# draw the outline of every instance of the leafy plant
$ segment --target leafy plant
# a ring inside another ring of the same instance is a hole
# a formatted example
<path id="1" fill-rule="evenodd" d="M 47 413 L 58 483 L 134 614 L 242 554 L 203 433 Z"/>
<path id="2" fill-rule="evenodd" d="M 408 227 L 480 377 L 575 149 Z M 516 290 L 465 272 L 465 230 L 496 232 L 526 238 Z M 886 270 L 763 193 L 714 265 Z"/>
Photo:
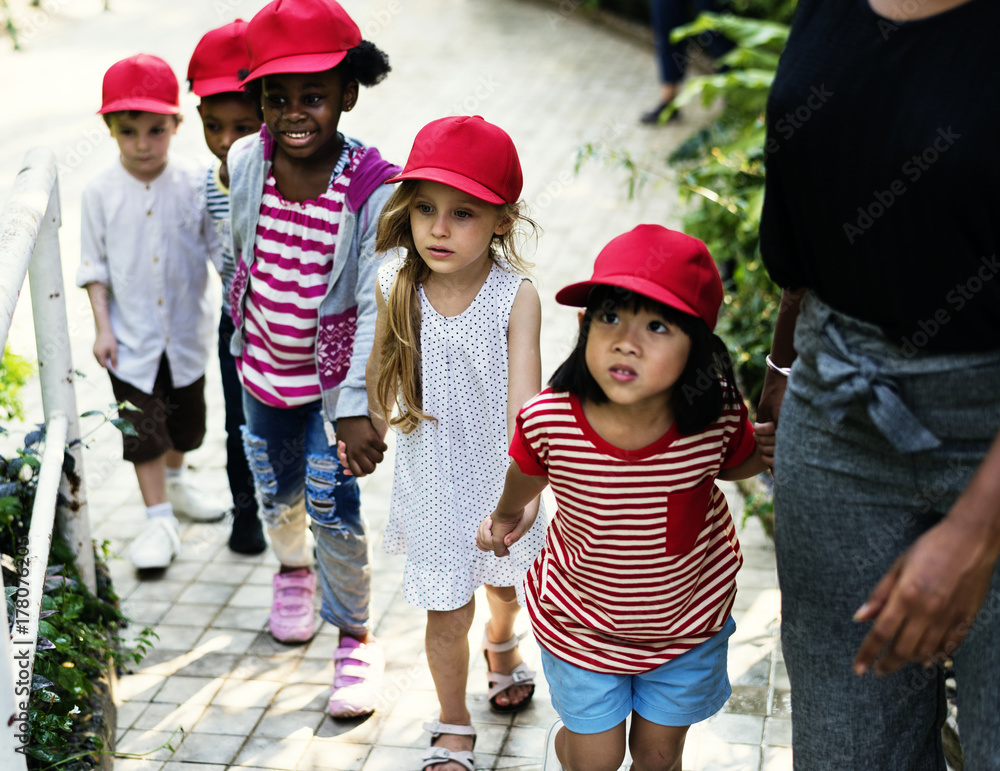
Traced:
<path id="1" fill-rule="evenodd" d="M 18 355 L 11 352 L 5 347 L 0 365 L 0 420 L 23 419 L 23 413 L 22 404 L 19 393 L 34 371 L 34 365 L 29 361 Z"/>
<path id="2" fill-rule="evenodd" d="M 28 735 L 26 749 L 29 770 L 40 771 L 64 764 L 70 760 L 94 756 L 104 750 L 102 737 L 94 731 L 79 733 L 76 729 L 77 718 L 92 715 L 96 692 L 107 665 L 127 657 L 138 663 L 151 645 L 156 632 L 146 627 L 128 647 L 119 633 L 126 623 L 103 561 L 107 559 L 106 543 L 98 560 L 98 593 L 93 595 L 80 580 L 68 545 L 54 532 L 45 579 L 27 715 Z M 13 458 L 0 457 L 0 543 L 9 626 L 8 634 L 22 643 L 27 629 L 17 621 L 19 566 L 13 556 L 25 551 L 40 461 L 37 447 L 45 436 L 41 429 L 29 433 Z M 72 458 L 68 453 L 63 467 L 72 465 Z M 105 423 L 117 421 L 105 415 Z"/>
<path id="3" fill-rule="evenodd" d="M 685 207 L 682 222 L 683 231 L 703 240 L 719 263 L 726 290 L 718 331 L 734 353 L 734 365 L 741 390 L 749 403 L 756 404 L 760 394 L 780 292 L 771 281 L 761 261 L 758 236 L 764 191 L 765 106 L 778 61 L 787 39 L 794 0 L 735 0 L 729 6 L 749 14 L 704 14 L 672 34 L 676 41 L 710 31 L 720 32 L 733 41 L 735 47 L 719 61 L 724 72 L 689 78 L 671 107 L 678 109 L 695 102 L 717 107 L 717 113 L 709 125 L 694 133 L 666 158 L 652 162 L 639 161 L 626 151 L 595 144 L 580 148 L 577 166 L 594 157 L 625 172 L 630 198 L 649 180 L 672 180 Z M 669 119 L 669 110 L 660 119 Z"/>

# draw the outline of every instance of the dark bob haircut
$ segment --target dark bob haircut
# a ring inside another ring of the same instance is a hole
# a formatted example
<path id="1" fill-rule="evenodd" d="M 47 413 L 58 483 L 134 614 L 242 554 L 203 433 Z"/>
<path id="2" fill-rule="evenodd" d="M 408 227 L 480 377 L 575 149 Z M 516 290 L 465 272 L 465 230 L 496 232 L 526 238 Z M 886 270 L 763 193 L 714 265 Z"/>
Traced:
<path id="1" fill-rule="evenodd" d="M 598 286 L 592 291 L 580 325 L 579 337 L 573 351 L 554 373 L 548 384 L 556 391 L 571 393 L 582 400 L 597 404 L 606 403 L 608 398 L 591 374 L 586 364 L 586 348 L 591 322 L 597 313 L 611 313 L 621 310 L 652 312 L 662 316 L 665 321 L 675 325 L 691 338 L 691 348 L 687 363 L 671 393 L 670 399 L 679 433 L 686 435 L 700 433 L 717 420 L 727 404 L 739 404 L 742 398 L 736 387 L 731 358 L 722 340 L 712 332 L 703 320 L 639 294 L 610 286 Z"/>
<path id="2" fill-rule="evenodd" d="M 373 86 L 381 82 L 391 70 L 388 56 L 370 41 L 363 40 L 360 44 L 348 50 L 345 57 L 334 69 L 341 72 L 344 83 L 356 82 L 364 86 Z M 261 106 L 262 88 L 262 78 L 258 78 L 245 84 L 244 89 L 257 107 L 259 117 L 264 118 Z M 249 74 L 249 70 L 240 70 L 239 77 L 246 78 Z"/>

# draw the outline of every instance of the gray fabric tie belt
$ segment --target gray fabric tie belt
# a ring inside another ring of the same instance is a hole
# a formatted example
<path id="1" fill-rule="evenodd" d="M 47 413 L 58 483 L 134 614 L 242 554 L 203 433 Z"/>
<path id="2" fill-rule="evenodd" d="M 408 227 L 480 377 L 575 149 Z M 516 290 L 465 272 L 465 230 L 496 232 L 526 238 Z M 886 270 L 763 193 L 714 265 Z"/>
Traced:
<path id="1" fill-rule="evenodd" d="M 831 351 L 819 351 L 816 358 L 816 368 L 820 378 L 829 390 L 816 399 L 815 404 L 822 409 L 833 424 L 840 424 L 852 403 L 859 402 L 865 405 L 869 416 L 876 427 L 900 453 L 912 453 L 937 448 L 942 442 L 921 423 L 899 397 L 897 386 L 893 379 L 884 373 L 878 360 L 850 350 L 838 329 L 830 322 L 824 325 L 823 334 Z"/>

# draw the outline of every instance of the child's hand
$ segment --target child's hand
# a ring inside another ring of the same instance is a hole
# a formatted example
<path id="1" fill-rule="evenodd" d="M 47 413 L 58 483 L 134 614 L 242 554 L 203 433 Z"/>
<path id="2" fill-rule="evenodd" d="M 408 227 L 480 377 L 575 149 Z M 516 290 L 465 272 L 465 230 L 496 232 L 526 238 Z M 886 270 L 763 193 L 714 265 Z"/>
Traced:
<path id="1" fill-rule="evenodd" d="M 761 459 L 767 467 L 773 470 L 774 466 L 774 453 L 776 441 L 776 423 L 772 421 L 763 423 L 754 423 L 753 425 L 757 447 Z"/>
<path id="2" fill-rule="evenodd" d="M 526 510 L 522 509 L 519 517 L 509 521 L 494 520 L 492 515 L 481 523 L 477 537 L 477 546 L 484 551 L 493 551 L 497 557 L 507 556 L 509 552 L 508 548 L 520 539 L 530 528 L 534 522 L 537 511 L 536 507 L 534 516 L 524 516 Z"/>
<path id="3" fill-rule="evenodd" d="M 348 465 L 348 461 L 346 449 L 346 445 L 344 441 L 337 441 L 337 452 L 340 463 L 343 468 L 343 472 L 345 476 L 354 476 Z"/>
<path id="4" fill-rule="evenodd" d="M 361 477 L 373 472 L 378 463 L 382 461 L 387 446 L 373 426 L 369 416 L 338 418 L 336 429 L 338 455 L 345 470 L 354 476 Z"/>
<path id="5" fill-rule="evenodd" d="M 493 551 L 492 518 L 487 516 L 481 523 L 477 531 L 476 542 L 477 547 L 483 551 Z"/>
<path id="6" fill-rule="evenodd" d="M 117 360 L 118 344 L 112 332 L 108 331 L 103 333 L 98 333 L 93 349 L 94 355 L 101 367 L 107 369 L 109 360 L 112 368 L 117 368 Z"/>

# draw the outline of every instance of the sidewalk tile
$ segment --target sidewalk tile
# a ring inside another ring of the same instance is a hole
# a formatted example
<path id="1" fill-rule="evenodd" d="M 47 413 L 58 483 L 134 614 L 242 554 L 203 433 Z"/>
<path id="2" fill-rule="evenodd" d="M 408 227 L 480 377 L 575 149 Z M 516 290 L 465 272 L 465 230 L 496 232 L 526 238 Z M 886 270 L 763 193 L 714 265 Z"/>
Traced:
<path id="1" fill-rule="evenodd" d="M 185 626 L 208 626 L 219 612 L 219 605 L 193 604 L 176 604 L 171 607 L 164 616 L 161 622 L 168 625 Z"/>
<path id="2" fill-rule="evenodd" d="M 263 716 L 253 732 L 254 737 L 278 739 L 282 738 L 303 739 L 311 739 L 316 735 L 325 717 L 323 712 L 315 711 L 274 709 L 263 712 Z"/>
<path id="3" fill-rule="evenodd" d="M 186 737 L 185 741 L 174 755 L 173 760 L 186 762 L 191 761 L 212 764 L 230 764 L 245 742 L 245 737 L 241 736 L 206 734 L 195 733 Z"/>
<path id="4" fill-rule="evenodd" d="M 258 721 L 264 713 L 264 707 L 228 706 L 213 705 L 206 707 L 193 729 L 193 733 L 204 734 L 225 734 L 245 737 L 250 735 Z"/>
<path id="5" fill-rule="evenodd" d="M 735 714 L 722 712 L 717 714 L 705 722 L 703 726 L 703 736 L 722 742 L 733 744 L 745 744 L 759 746 L 762 741 L 764 717 L 760 716 Z"/>
<path id="6" fill-rule="evenodd" d="M 251 564 L 213 563 L 205 566 L 199 575 L 199 582 L 215 582 L 225 584 L 243 584 L 255 568 Z"/>
<path id="7" fill-rule="evenodd" d="M 206 630 L 198 641 L 198 645 L 219 653 L 247 654 L 257 636 L 256 632 L 212 628 Z"/>
<path id="8" fill-rule="evenodd" d="M 292 684 L 281 687 L 274 699 L 273 704 L 275 708 L 286 710 L 293 710 L 322 711 L 326 709 L 330 693 L 331 684 L 327 685 L 311 684 Z"/>
<path id="9" fill-rule="evenodd" d="M 204 632 L 204 627 L 198 626 L 183 626 L 167 625 L 162 623 L 155 626 L 156 637 L 154 641 L 154 648 L 164 650 L 176 650 L 189 651 Z"/>
<path id="10" fill-rule="evenodd" d="M 235 707 L 267 707 L 281 688 L 281 684 L 275 682 L 229 679 L 222 686 L 211 702 L 212 706 Z"/>
<path id="11" fill-rule="evenodd" d="M 199 677 L 175 675 L 167 679 L 160 691 L 156 694 L 155 701 L 172 702 L 205 705 L 209 704 L 224 682 L 223 677 Z"/>
<path id="12" fill-rule="evenodd" d="M 150 701 L 159 688 L 163 685 L 166 679 L 163 675 L 141 674 L 127 674 L 118 679 L 117 697 L 121 702 L 132 701 L 137 702 Z"/>
<path id="13" fill-rule="evenodd" d="M 791 747 L 791 722 L 790 718 L 775 717 L 769 717 L 765 720 L 764 739 L 764 743 L 769 746 Z"/>
<path id="14" fill-rule="evenodd" d="M 269 606 L 252 608 L 227 605 L 220 612 L 212 625 L 217 628 L 230 628 L 254 631 L 260 631 L 264 629 L 267 623 L 269 614 Z"/>
<path id="15" fill-rule="evenodd" d="M 250 738 L 237 756 L 236 764 L 272 769 L 276 771 L 295 771 L 310 742 L 306 740 L 283 739 L 278 741 L 268 738 Z"/>
<path id="16" fill-rule="evenodd" d="M 335 719 L 329 716 L 325 717 L 315 734 L 316 738 L 326 740 L 364 744 L 374 744 L 385 728 L 386 716 L 377 711 L 373 714 L 366 717 L 354 719 Z"/>
<path id="17" fill-rule="evenodd" d="M 766 747 L 764 750 L 764 757 L 761 771 L 793 771 L 792 750 L 787 747 Z"/>
<path id="18" fill-rule="evenodd" d="M 289 657 L 264 656 L 251 653 L 243 656 L 239 659 L 230 673 L 230 678 L 249 680 L 257 679 L 287 683 L 298 682 L 291 678 L 301 659 Z M 332 673 L 329 681 L 332 683 Z"/>
<path id="19" fill-rule="evenodd" d="M 341 743 L 324 739 L 314 739 L 308 746 L 297 766 L 296 771 L 360 771 L 365 765 L 365 761 L 371 751 L 370 747 L 366 744 L 357 744 Z"/>
<path id="20" fill-rule="evenodd" d="M 116 753 L 131 755 L 142 755 L 145 760 L 167 760 L 174 754 L 170 747 L 176 749 L 183 744 L 184 736 L 181 732 L 165 731 L 148 731 L 133 728 L 126 732 L 122 738 L 116 744 Z"/>
<path id="21" fill-rule="evenodd" d="M 205 707 L 201 705 L 186 703 L 182 704 L 165 702 L 151 702 L 146 709 L 133 723 L 133 728 L 148 731 L 172 732 L 178 729 L 182 729 L 189 733 L 200 717 Z"/>

